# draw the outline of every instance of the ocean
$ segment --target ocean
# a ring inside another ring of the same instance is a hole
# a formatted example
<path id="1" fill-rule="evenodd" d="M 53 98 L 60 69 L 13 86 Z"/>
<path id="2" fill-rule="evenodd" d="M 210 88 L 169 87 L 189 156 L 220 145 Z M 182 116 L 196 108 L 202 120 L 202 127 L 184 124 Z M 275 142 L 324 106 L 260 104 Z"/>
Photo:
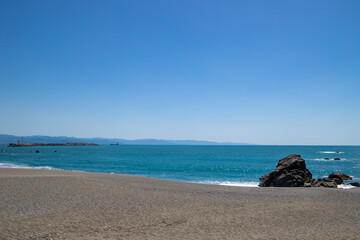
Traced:
<path id="1" fill-rule="evenodd" d="M 280 159 L 291 154 L 299 154 L 306 162 L 307 167 L 312 173 L 314 178 L 322 178 L 334 172 L 342 172 L 353 177 L 355 182 L 360 180 L 360 146 L 269 146 L 257 145 L 235 146 L 194 146 L 172 145 L 118 145 L 84 146 L 38 147 L 19 147 L 11 148 L 6 145 L 0 145 L 0 168 L 19 168 L 65 170 L 137 175 L 155 178 L 200 183 L 239 186 L 258 186 L 259 178 L 275 168 Z M 332 160 L 338 157 L 342 160 Z"/>

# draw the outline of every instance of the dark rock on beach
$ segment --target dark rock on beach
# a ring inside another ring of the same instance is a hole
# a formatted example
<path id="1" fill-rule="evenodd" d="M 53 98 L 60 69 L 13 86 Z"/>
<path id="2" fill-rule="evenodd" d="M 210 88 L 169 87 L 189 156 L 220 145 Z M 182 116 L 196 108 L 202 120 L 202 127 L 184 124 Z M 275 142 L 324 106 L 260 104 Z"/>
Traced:
<path id="1" fill-rule="evenodd" d="M 336 183 L 340 181 L 332 179 L 326 178 L 322 178 L 324 179 L 314 179 L 312 182 L 312 186 L 315 187 L 322 187 L 333 188 L 337 188 L 337 185 L 342 183 L 343 182 L 339 183 Z"/>
<path id="2" fill-rule="evenodd" d="M 350 176 L 340 172 L 336 172 L 338 173 L 334 173 L 330 174 L 327 178 L 313 180 L 312 182 L 312 186 L 315 187 L 325 187 L 336 188 L 337 186 L 338 185 L 343 184 L 345 180 L 352 180 L 352 178 Z"/>
<path id="3" fill-rule="evenodd" d="M 323 178 L 334 182 L 338 185 L 341 184 L 345 183 L 344 182 L 342 179 L 338 178 L 331 178 L 333 179 L 329 178 Z"/>
<path id="4" fill-rule="evenodd" d="M 299 155 L 294 154 L 286 157 L 280 160 L 279 161 L 277 167 L 272 171 L 261 177 L 259 186 L 262 187 L 303 187 L 305 183 L 310 183 L 312 179 L 312 175 L 306 167 L 305 160 Z"/>
<path id="5" fill-rule="evenodd" d="M 348 180 L 352 180 L 352 178 L 350 176 L 340 172 L 336 172 L 338 173 L 333 173 L 328 176 L 331 179 L 335 179 Z"/>
<path id="6" fill-rule="evenodd" d="M 312 175 L 310 171 L 306 168 L 305 160 L 299 155 L 293 154 L 279 160 L 278 164 L 274 170 L 266 174 L 260 178 L 260 187 L 318 187 L 337 188 L 338 185 L 343 183 L 346 180 L 352 180 L 351 177 L 343 173 L 331 173 L 328 177 L 321 179 L 312 179 Z M 355 182 L 353 186 L 360 184 Z"/>

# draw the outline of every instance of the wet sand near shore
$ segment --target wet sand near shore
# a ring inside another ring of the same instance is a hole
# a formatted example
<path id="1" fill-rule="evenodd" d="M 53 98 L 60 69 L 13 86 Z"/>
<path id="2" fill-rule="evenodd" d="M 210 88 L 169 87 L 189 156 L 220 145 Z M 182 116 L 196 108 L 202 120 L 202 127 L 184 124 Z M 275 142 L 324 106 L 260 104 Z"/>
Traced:
<path id="1" fill-rule="evenodd" d="M 360 189 L 290 188 L 253 188 L 222 186 L 179 182 L 126 175 L 44 170 L 16 169 L 0 169 L 0 239 L 360 239 Z"/>

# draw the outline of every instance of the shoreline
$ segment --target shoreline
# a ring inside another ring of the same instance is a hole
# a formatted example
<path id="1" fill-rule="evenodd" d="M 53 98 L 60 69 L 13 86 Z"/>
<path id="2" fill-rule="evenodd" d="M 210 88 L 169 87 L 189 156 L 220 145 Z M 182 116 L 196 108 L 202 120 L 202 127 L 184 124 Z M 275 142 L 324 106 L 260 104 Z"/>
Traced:
<path id="1" fill-rule="evenodd" d="M 259 182 L 248 180 L 250 181 L 239 181 L 235 182 L 227 181 L 202 181 L 198 182 L 184 181 L 171 179 L 167 179 L 157 178 L 146 176 L 130 174 L 126 174 L 110 172 L 111 173 L 103 172 L 91 172 L 76 170 L 70 170 L 54 168 L 49 166 L 40 166 L 36 167 L 25 165 L 21 165 L 9 163 L 0 163 L 0 169 L 20 169 L 37 170 L 60 171 L 80 172 L 87 173 L 91 173 L 112 174 L 127 175 L 132 176 L 136 176 L 148 178 L 152 179 L 156 179 L 172 181 L 188 183 L 203 184 L 208 185 L 227 186 L 238 187 L 255 188 L 259 187 L 260 181 L 257 181 Z M 338 184 L 338 189 L 352 189 L 357 187 L 341 184 L 339 186 Z"/>
<path id="2" fill-rule="evenodd" d="M 303 239 L 356 238 L 360 233 L 360 189 L 349 190 L 317 188 L 252 188 L 190 183 L 128 175 L 51 170 L 21 169 L 0 168 L 0 197 L 0 239 L 171 239 Z"/>
<path id="3" fill-rule="evenodd" d="M 242 187 L 260 187 L 258 186 L 260 182 L 250 181 L 235 182 L 227 181 L 201 181 L 199 182 L 185 181 L 170 179 L 155 178 L 153 177 L 139 175 L 133 174 L 126 174 L 110 172 L 92 172 L 77 170 L 70 170 L 54 168 L 50 166 L 37 166 L 37 167 L 25 165 L 21 165 L 9 163 L 0 163 L 0 169 L 17 169 L 38 170 L 60 171 L 80 172 L 87 173 L 115 174 L 124 175 L 143 177 L 152 179 L 156 179 L 172 181 L 188 183 L 202 184 L 211 185 L 225 186 Z"/>
<path id="4" fill-rule="evenodd" d="M 203 181 L 197 182 L 185 181 L 169 179 L 156 178 L 152 177 L 139 175 L 131 174 L 126 174 L 110 172 L 90 172 L 78 170 L 68 170 L 64 169 L 54 168 L 50 166 L 29 166 L 25 164 L 23 165 L 19 164 L 7 163 L 1 163 L 0 161 L 0 169 L 4 168 L 5 169 L 18 169 L 39 170 L 60 171 L 82 172 L 93 173 L 114 174 L 127 175 L 143 177 L 154 179 L 159 179 L 173 181 L 183 182 L 188 183 L 204 184 L 215 185 L 225 186 L 246 187 L 257 187 L 260 182 L 250 181 L 252 180 L 239 182 L 223 181 Z"/>

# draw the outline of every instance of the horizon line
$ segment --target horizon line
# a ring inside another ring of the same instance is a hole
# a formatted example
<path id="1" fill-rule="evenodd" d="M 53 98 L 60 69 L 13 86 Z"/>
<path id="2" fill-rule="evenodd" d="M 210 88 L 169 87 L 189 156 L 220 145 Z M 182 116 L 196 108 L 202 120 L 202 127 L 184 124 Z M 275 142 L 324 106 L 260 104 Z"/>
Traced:
<path id="1" fill-rule="evenodd" d="M 117 140 L 132 141 L 143 141 L 147 140 L 154 141 L 160 141 L 179 142 L 183 141 L 184 142 L 188 141 L 193 142 L 203 142 L 214 143 L 217 145 L 234 145 L 232 146 L 241 145 L 245 145 L 254 146 L 258 145 L 265 146 L 360 146 L 360 144 L 264 144 L 240 142 L 232 142 L 228 141 L 224 142 L 220 141 L 204 140 L 180 139 L 172 139 L 150 138 L 129 139 L 114 137 L 86 137 L 64 136 L 60 136 L 38 135 L 23 135 L 17 136 L 19 135 L 5 134 L 0 134 L 0 135 L 4 135 L 14 137 L 43 137 L 58 138 L 65 137 L 63 138 L 92 139 Z M 137 145 L 135 144 L 128 144 L 124 143 L 121 145 Z M 186 144 L 179 144 L 173 143 L 173 145 L 188 145 Z M 152 145 L 169 145 L 167 144 L 150 144 Z M 211 144 L 198 144 L 201 145 L 213 145 Z M 190 145 L 194 145 L 192 144 L 187 144 Z M 138 145 L 142 145 L 144 144 L 140 144 Z"/>

